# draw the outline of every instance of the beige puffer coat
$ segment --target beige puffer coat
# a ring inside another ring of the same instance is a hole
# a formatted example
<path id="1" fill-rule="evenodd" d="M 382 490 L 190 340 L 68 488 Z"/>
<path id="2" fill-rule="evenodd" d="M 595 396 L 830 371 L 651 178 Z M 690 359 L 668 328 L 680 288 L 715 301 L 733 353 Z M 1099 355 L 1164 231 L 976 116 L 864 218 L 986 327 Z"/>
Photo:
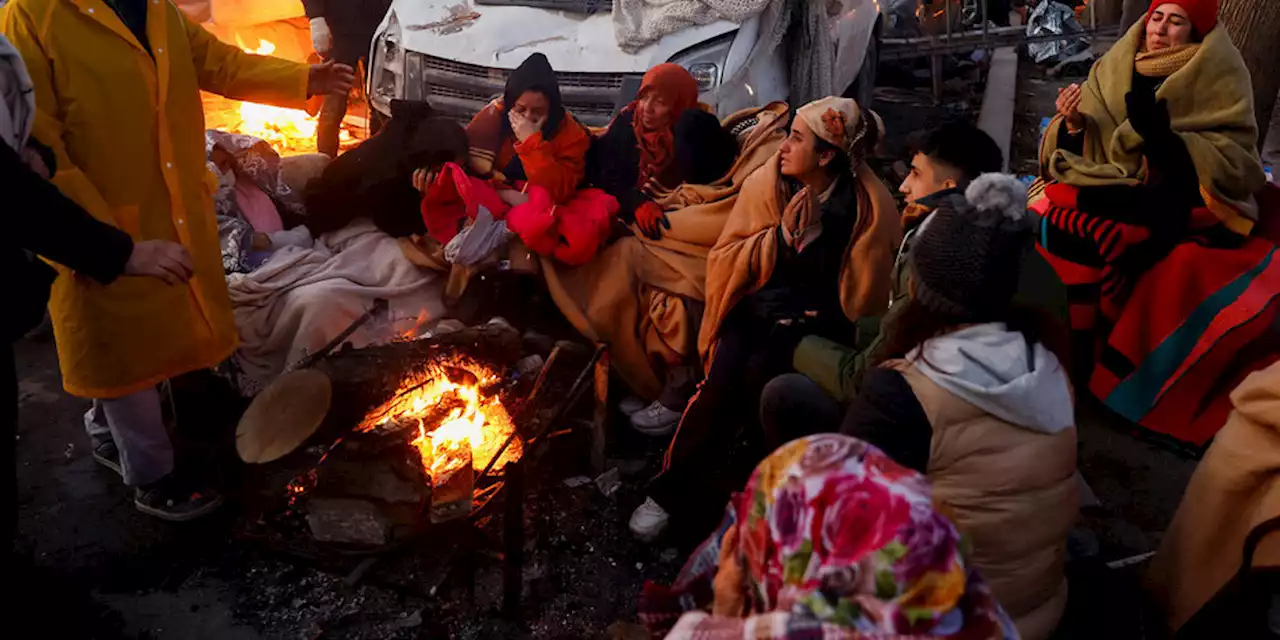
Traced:
<path id="1" fill-rule="evenodd" d="M 1052 434 L 1026 428 L 1001 419 L 946 390 L 911 364 L 897 363 L 934 430 L 927 474 L 933 485 L 935 503 L 973 543 L 972 562 L 991 587 L 992 593 L 1014 620 L 1023 640 L 1049 639 L 1062 616 L 1067 600 L 1067 584 L 1064 573 L 1067 534 L 1078 513 L 1079 494 L 1076 479 L 1076 430 L 1073 426 Z"/>

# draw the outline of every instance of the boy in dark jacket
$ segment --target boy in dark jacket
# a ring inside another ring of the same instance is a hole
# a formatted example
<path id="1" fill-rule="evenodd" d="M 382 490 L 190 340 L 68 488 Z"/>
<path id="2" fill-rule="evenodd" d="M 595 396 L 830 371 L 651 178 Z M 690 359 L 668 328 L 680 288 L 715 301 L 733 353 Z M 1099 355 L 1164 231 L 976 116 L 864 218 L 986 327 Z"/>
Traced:
<path id="1" fill-rule="evenodd" d="M 817 336 L 804 337 L 795 350 L 793 365 L 799 373 L 780 376 L 766 385 L 761 402 L 761 417 L 769 438 L 780 442 L 806 434 L 792 432 L 794 425 L 811 425 L 812 432 L 836 430 L 842 413 L 840 406 L 853 398 L 871 357 L 880 346 L 880 327 L 890 320 L 902 301 L 909 295 L 909 274 L 907 257 L 920 232 L 927 227 L 934 209 L 954 194 L 963 193 L 965 187 L 981 174 L 1001 172 L 1003 165 L 1003 156 L 998 146 L 986 133 L 968 123 L 951 123 L 932 131 L 912 158 L 910 172 L 898 189 L 906 196 L 907 204 L 902 213 L 904 236 L 895 261 L 890 307 L 885 317 L 859 323 L 858 346 L 843 345 Z M 1067 310 L 1066 294 L 1062 283 L 1045 260 L 1031 247 L 1024 253 L 1016 303 L 1040 309 L 1065 321 Z"/>

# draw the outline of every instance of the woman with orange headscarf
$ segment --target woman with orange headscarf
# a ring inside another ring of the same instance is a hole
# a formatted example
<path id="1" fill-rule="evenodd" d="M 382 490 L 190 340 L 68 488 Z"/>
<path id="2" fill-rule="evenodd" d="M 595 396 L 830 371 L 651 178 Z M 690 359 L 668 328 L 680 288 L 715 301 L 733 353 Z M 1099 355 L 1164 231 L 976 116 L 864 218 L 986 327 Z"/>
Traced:
<path id="1" fill-rule="evenodd" d="M 677 159 L 677 126 L 685 116 L 699 113 L 697 82 L 684 67 L 673 63 L 665 63 L 652 68 L 644 77 L 637 98 L 620 112 L 604 135 L 594 141 L 587 159 L 587 178 L 590 183 L 617 198 L 621 206 L 619 215 L 625 220 L 633 218 L 640 231 L 654 239 L 661 236 L 666 215 L 653 200 L 654 194 L 669 191 L 687 180 L 686 169 Z M 719 156 L 718 169 L 708 181 L 720 177 L 732 162 L 737 149 L 732 136 L 724 131 L 712 152 Z M 718 121 L 711 117 L 718 131 Z"/>
<path id="2" fill-rule="evenodd" d="M 659 242 L 672 227 L 665 210 L 656 200 L 685 183 L 708 186 L 726 176 L 738 155 L 738 142 L 721 124 L 719 118 L 699 107 L 697 82 L 684 67 L 671 63 L 657 65 L 645 75 L 636 99 L 621 111 L 604 134 L 594 141 L 587 159 L 587 181 L 615 197 L 620 204 L 619 217 L 650 241 Z M 668 370 L 662 394 L 649 405 L 638 397 L 622 404 L 634 427 L 647 435 L 662 436 L 674 429 L 699 377 L 696 362 L 687 362 Z M 696 327 L 700 322 L 701 301 L 685 300 L 682 304 L 689 314 L 689 325 Z"/>

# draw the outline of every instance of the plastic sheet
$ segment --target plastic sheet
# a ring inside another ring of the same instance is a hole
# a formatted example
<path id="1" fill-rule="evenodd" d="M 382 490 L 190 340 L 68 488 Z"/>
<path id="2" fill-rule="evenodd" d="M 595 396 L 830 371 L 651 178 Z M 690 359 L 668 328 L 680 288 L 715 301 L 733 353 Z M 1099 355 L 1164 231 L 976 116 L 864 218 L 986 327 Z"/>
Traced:
<path id="1" fill-rule="evenodd" d="M 1062 3 L 1049 1 L 1037 5 L 1028 18 L 1027 37 L 1040 37 L 1056 35 L 1076 36 L 1066 39 L 1031 42 L 1027 44 L 1029 54 L 1037 64 L 1053 64 L 1080 53 L 1087 49 L 1090 44 L 1083 27 L 1076 18 L 1073 9 Z"/>

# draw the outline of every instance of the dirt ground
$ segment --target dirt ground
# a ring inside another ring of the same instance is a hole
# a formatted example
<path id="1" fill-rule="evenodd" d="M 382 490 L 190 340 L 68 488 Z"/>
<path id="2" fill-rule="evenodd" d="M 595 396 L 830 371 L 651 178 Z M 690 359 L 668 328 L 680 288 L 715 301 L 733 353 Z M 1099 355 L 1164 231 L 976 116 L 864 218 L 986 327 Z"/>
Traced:
<path id="1" fill-rule="evenodd" d="M 263 638 L 576 638 L 619 637 L 615 621 L 634 622 L 636 597 L 645 580 L 670 581 L 683 558 L 669 545 L 644 546 L 632 541 L 625 521 L 642 498 L 642 485 L 663 444 L 620 432 L 612 448 L 623 477 L 622 489 L 607 498 L 593 483 L 570 488 L 563 481 L 585 471 L 572 441 L 554 448 L 568 454 L 542 462 L 527 494 L 525 564 L 519 621 L 502 619 L 500 563 L 481 560 L 473 572 L 457 571 L 431 594 L 436 569 L 430 559 L 448 556 L 448 548 L 431 548 L 432 541 L 417 542 L 422 548 L 387 555 L 362 574 L 354 573 L 359 559 L 300 558 L 234 536 L 235 505 L 211 521 L 185 525 L 164 524 L 137 513 L 118 477 L 93 463 L 80 419 L 88 404 L 61 392 L 52 337 L 46 326 L 16 346 L 21 390 L 18 460 L 20 489 L 19 564 L 4 602 L 11 611 L 9 628 L 30 631 L 17 637 L 112 638 L 254 639 Z M 1130 573 L 1108 572 L 1101 564 L 1155 550 L 1195 465 L 1191 459 L 1134 435 L 1087 402 L 1081 408 L 1079 466 L 1102 504 L 1087 511 L 1072 539 L 1072 605 L 1062 638 L 1124 637 L 1101 611 L 1131 607 Z M 913 132 L 950 117 L 975 117 L 978 104 L 955 82 L 943 105 L 934 105 L 919 88 L 898 86 L 882 90 L 878 107 L 893 132 Z M 1067 80 L 1048 80 L 1022 65 L 1014 167 L 1021 166 L 1033 151 L 1040 115 L 1050 113 L 1054 88 Z M 218 416 L 234 415 L 237 405 L 224 397 L 204 398 L 207 408 L 178 408 L 210 442 L 219 442 Z M 250 482 L 238 469 L 223 476 L 230 484 Z M 890 152 L 903 153 L 904 142 Z"/>

